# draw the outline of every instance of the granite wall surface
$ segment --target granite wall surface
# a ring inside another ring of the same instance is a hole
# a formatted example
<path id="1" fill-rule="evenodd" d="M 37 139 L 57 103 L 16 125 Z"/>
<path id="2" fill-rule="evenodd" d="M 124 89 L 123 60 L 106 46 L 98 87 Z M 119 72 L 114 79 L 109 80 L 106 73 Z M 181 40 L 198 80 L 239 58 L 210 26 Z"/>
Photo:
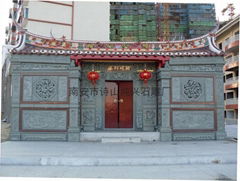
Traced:
<path id="1" fill-rule="evenodd" d="M 11 109 L 9 119 L 12 125 L 11 132 L 11 140 L 48 140 L 79 141 L 80 131 L 88 132 L 99 131 L 109 131 L 105 129 L 104 100 L 105 96 L 101 95 L 101 91 L 105 86 L 105 81 L 111 80 L 126 81 L 132 81 L 134 89 L 133 100 L 133 128 L 126 131 L 139 131 L 160 132 L 160 141 L 221 139 L 225 138 L 224 122 L 223 75 L 222 67 L 224 62 L 222 57 L 172 57 L 170 61 L 166 63 L 165 68 L 157 68 L 156 63 L 139 63 L 123 62 L 113 63 L 99 62 L 95 63 L 87 62 L 83 63 L 81 67 L 76 67 L 68 56 L 62 56 L 12 55 L 10 58 L 11 63 L 9 75 L 11 79 L 8 83 L 11 87 L 11 96 L 9 96 L 9 104 L 4 105 Z M 152 78 L 148 81 L 147 86 L 139 79 L 137 70 L 143 69 L 146 65 L 148 69 L 154 70 Z M 87 78 L 87 73 L 93 69 L 100 71 L 100 78 L 94 88 Z M 114 65 L 131 67 L 126 71 L 118 70 L 108 71 L 109 67 Z M 94 92 L 93 88 L 97 89 L 98 93 Z"/>

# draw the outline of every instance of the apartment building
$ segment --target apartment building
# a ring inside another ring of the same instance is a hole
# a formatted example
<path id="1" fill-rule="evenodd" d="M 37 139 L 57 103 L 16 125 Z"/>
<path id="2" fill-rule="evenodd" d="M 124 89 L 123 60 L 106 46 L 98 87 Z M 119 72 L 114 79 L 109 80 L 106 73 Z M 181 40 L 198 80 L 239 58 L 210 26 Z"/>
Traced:
<path id="1" fill-rule="evenodd" d="M 225 58 L 224 73 L 225 71 L 224 80 L 224 88 L 225 110 L 225 118 L 226 124 L 237 124 L 238 114 L 238 96 L 239 78 L 238 80 L 239 72 L 239 19 L 239 15 L 233 19 L 229 21 L 224 23 L 217 32 L 216 35 L 216 44 L 217 42 L 219 48 L 223 50 L 225 53 L 224 60 Z"/>
<path id="2" fill-rule="evenodd" d="M 22 0 L 24 1 L 14 0 L 14 5 L 10 12 L 10 16 L 18 22 L 22 24 L 24 28 L 31 32 L 43 36 L 76 40 L 101 41 L 156 41 L 181 40 L 193 38 L 206 34 L 212 30 L 216 26 L 215 9 L 214 4 L 194 4 L 172 3 L 143 3 L 121 2 L 91 2 L 69 1 L 50 1 L 36 0 L 36 1 Z M 12 21 L 6 31 L 8 35 L 6 42 L 15 43 L 18 36 L 18 31 Z"/>
<path id="3" fill-rule="evenodd" d="M 158 41 L 181 40 L 199 37 L 209 32 L 215 28 L 216 24 L 215 9 L 214 4 L 200 4 L 172 3 L 152 3 L 118 2 L 112 2 L 110 5 L 110 12 L 111 16 L 110 21 L 110 40 L 115 41 Z"/>

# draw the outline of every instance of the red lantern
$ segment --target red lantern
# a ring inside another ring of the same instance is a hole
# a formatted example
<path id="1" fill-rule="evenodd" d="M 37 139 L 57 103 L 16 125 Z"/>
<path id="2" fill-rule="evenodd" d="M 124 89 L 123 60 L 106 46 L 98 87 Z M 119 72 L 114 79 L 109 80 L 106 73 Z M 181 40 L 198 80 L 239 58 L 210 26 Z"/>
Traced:
<path id="1" fill-rule="evenodd" d="M 140 79 L 144 81 L 144 83 L 148 83 L 146 82 L 152 77 L 152 73 L 146 69 L 145 69 L 139 73 L 139 75 Z"/>
<path id="2" fill-rule="evenodd" d="M 94 71 L 88 72 L 87 77 L 92 83 L 94 86 L 96 83 L 96 82 L 100 77 L 99 73 L 93 70 Z"/>

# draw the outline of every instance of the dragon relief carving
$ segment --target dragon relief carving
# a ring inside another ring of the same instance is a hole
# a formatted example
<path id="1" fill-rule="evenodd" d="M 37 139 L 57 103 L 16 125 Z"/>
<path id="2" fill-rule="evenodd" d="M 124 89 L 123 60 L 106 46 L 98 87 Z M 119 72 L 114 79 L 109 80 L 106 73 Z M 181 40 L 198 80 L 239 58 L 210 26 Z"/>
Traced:
<path id="1" fill-rule="evenodd" d="M 192 80 L 188 80 L 186 84 L 184 86 L 184 94 L 189 100 L 190 98 L 190 100 L 199 98 L 202 93 L 202 87 L 200 83 L 196 81 Z"/>
<path id="2" fill-rule="evenodd" d="M 56 83 L 53 81 L 49 79 L 42 79 L 37 82 L 36 81 L 35 87 L 35 91 L 38 96 L 42 99 L 44 100 L 48 100 L 52 98 L 56 93 L 57 89 L 56 87 Z"/>

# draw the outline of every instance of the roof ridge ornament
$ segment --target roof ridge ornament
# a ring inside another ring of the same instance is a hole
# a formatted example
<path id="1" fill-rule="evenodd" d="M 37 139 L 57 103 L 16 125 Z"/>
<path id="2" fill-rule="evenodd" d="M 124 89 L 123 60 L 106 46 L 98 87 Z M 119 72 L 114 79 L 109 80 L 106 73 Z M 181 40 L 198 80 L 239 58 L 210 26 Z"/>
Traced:
<path id="1" fill-rule="evenodd" d="M 209 46 L 209 49 L 214 52 L 218 54 L 222 53 L 222 50 L 221 50 L 216 46 L 215 41 L 215 34 L 213 33 L 209 33 L 209 36 L 207 38 Z"/>

